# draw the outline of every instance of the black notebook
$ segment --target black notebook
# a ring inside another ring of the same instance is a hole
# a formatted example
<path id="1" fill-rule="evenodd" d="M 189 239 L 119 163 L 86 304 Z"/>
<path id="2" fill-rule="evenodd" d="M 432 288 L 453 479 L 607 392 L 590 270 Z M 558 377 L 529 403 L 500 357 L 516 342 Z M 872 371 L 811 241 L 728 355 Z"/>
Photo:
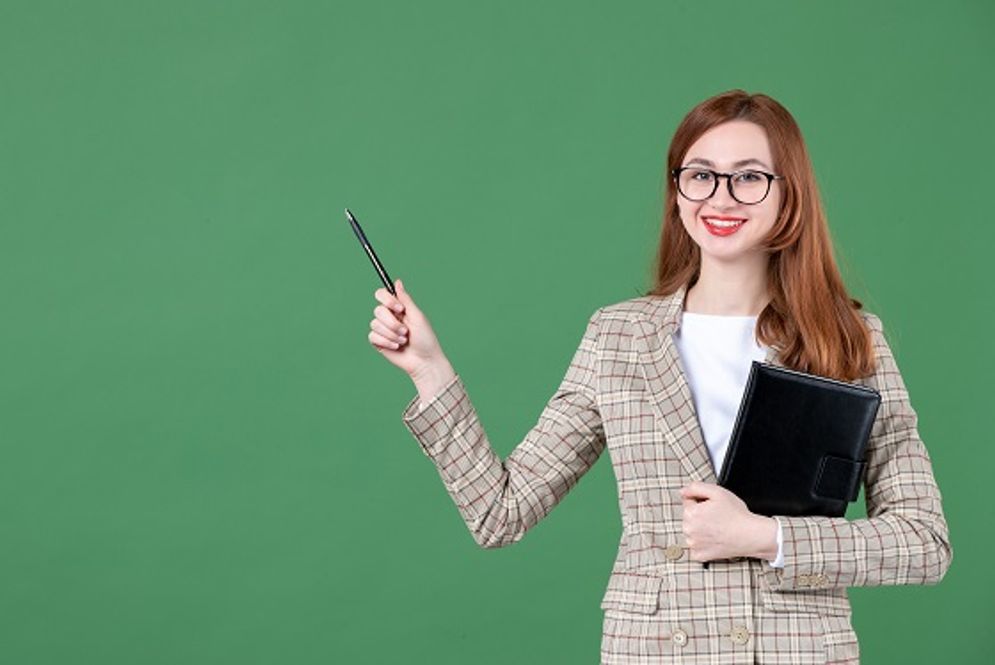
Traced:
<path id="1" fill-rule="evenodd" d="M 844 516 L 848 503 L 856 500 L 865 468 L 865 451 L 881 398 L 875 389 L 764 363 L 753 361 L 718 482 L 742 499 L 752 512 L 769 516 L 775 515 L 798 516 L 805 515 L 839 517 Z"/>

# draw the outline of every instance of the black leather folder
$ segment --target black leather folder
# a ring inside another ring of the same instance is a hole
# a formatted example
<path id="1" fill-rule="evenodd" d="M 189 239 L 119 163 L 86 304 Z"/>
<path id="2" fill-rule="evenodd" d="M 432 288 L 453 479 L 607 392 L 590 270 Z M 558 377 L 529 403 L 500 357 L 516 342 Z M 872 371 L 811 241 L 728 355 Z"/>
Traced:
<path id="1" fill-rule="evenodd" d="M 849 503 L 857 499 L 866 464 L 865 451 L 881 398 L 875 389 L 764 363 L 753 361 L 718 482 L 742 499 L 752 512 L 765 515 L 842 517 Z"/>

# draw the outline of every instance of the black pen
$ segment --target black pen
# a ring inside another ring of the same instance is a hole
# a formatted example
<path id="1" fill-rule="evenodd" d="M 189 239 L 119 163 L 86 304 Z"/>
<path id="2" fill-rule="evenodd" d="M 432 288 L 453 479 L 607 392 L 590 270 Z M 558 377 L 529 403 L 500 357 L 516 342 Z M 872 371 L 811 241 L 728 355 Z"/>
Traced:
<path id="1" fill-rule="evenodd" d="M 357 220 L 347 207 L 345 213 L 359 241 L 365 250 L 380 278 L 384 285 L 392 295 L 396 296 L 395 289 L 382 263 L 377 256 L 372 246 L 367 239 Z"/>

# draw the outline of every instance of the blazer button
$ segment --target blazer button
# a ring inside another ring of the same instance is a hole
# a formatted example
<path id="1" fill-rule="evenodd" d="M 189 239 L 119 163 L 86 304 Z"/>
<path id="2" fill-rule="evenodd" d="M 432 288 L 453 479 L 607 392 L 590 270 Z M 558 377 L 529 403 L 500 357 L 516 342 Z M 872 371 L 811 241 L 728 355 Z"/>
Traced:
<path id="1" fill-rule="evenodd" d="M 735 644 L 740 645 L 746 644 L 750 638 L 750 634 L 746 627 L 741 625 L 738 625 L 733 627 L 730 637 Z"/>
<path id="2" fill-rule="evenodd" d="M 796 580 L 797 586 L 810 586 L 811 577 L 807 574 L 798 574 Z"/>
<path id="3" fill-rule="evenodd" d="M 681 629 L 674 630 L 672 637 L 674 643 L 680 646 L 684 646 L 687 642 L 688 638 L 686 632 Z"/>
<path id="4" fill-rule="evenodd" d="M 684 551 L 684 547 L 677 545 L 671 545 L 666 548 L 664 552 L 666 558 L 671 561 L 675 561 L 680 559 L 683 555 Z"/>

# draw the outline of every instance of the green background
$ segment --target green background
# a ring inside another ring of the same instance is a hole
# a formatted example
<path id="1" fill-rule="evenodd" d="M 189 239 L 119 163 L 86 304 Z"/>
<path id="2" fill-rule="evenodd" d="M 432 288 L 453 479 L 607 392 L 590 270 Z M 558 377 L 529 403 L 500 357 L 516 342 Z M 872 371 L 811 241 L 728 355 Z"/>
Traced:
<path id="1" fill-rule="evenodd" d="M 597 663 L 604 591 L 621 532 L 613 478 L 606 454 L 558 508 L 513 548 L 478 549 L 432 467 L 400 420 L 414 386 L 367 342 L 379 282 L 346 223 L 343 207 L 354 210 L 393 277 L 404 279 L 467 385 L 495 449 L 505 457 L 524 436 L 559 383 L 592 311 L 645 291 L 658 233 L 666 149 L 680 118 L 701 99 L 734 87 L 773 95 L 794 114 L 808 141 L 848 285 L 884 322 L 912 398 L 942 492 L 956 554 L 940 586 L 852 589 L 855 622 L 865 663 L 993 662 L 991 397 L 993 84 L 995 10 L 990 2 L 867 3 L 685 2 L 49 2 L 0 2 L 0 660 L 6 663 Z"/>

